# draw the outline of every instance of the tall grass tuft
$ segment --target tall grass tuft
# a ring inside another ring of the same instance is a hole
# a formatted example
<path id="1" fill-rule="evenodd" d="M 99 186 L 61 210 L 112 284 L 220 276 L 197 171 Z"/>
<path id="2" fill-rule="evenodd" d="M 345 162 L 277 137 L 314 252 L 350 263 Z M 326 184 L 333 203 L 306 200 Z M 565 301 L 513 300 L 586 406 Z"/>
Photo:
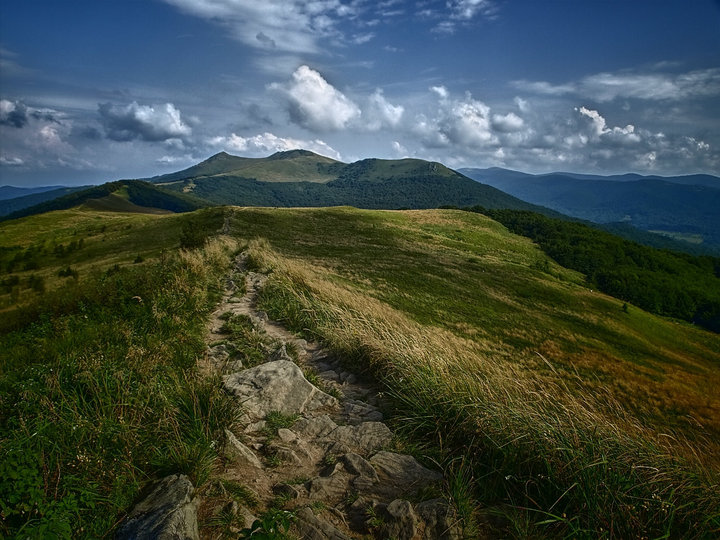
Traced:
<path id="1" fill-rule="evenodd" d="M 387 389 L 396 404 L 399 427 L 440 447 L 450 463 L 459 456 L 465 456 L 463 471 L 454 485 L 461 501 L 468 501 L 466 478 L 473 478 L 474 496 L 480 505 L 504 516 L 505 533 L 600 538 L 659 537 L 710 538 L 720 533 L 720 494 L 717 471 L 705 469 L 700 460 L 693 460 L 682 438 L 658 435 L 608 396 L 576 393 L 551 372 L 541 373 L 521 365 L 486 341 L 465 339 L 437 327 L 423 325 L 370 296 L 339 285 L 321 268 L 281 258 L 264 244 L 257 242 L 250 244 L 250 254 L 258 266 L 274 270 L 261 295 L 260 304 L 273 318 L 283 320 L 295 330 L 319 337 L 348 360 L 371 370 Z M 458 505 L 463 514 L 473 513 Z"/>
<path id="2" fill-rule="evenodd" d="M 234 244 L 227 240 L 213 240 L 200 250 L 178 252 L 140 265 L 129 265 L 70 282 L 56 291 L 48 291 L 41 302 L 9 313 L 0 327 L 0 537 L 100 538 L 109 534 L 147 481 L 169 472 L 186 472 L 199 484 L 208 476 L 223 423 L 231 422 L 235 411 L 215 381 L 205 379 L 198 374 L 197 359 L 204 354 L 205 319 L 220 290 L 220 278 L 228 268 Z"/>

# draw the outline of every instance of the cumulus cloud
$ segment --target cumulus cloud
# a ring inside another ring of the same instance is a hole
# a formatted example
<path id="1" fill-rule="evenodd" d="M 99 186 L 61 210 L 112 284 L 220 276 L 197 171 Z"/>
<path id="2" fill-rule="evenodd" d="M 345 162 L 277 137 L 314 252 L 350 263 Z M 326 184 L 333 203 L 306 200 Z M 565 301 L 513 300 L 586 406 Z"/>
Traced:
<path id="1" fill-rule="evenodd" d="M 578 81 L 561 84 L 554 84 L 544 81 L 514 81 L 513 85 L 517 88 L 533 93 L 558 96 L 568 94 L 573 94 L 593 99 L 599 102 L 607 102 L 616 99 L 671 100 L 675 101 L 691 98 L 720 96 L 720 67 L 677 74 L 669 73 L 624 71 L 616 73 L 601 73 L 590 75 Z"/>
<path id="2" fill-rule="evenodd" d="M 28 122 L 28 115 L 27 108 L 23 103 L 15 101 L 15 102 L 4 99 L 0 100 L 0 125 L 10 126 L 16 128 L 23 128 Z"/>
<path id="3" fill-rule="evenodd" d="M 477 148 L 498 143 L 497 138 L 493 133 L 490 111 L 490 107 L 481 101 L 474 99 L 469 92 L 465 93 L 464 97 L 459 99 L 453 99 L 446 88 L 442 86 L 434 86 L 429 89 L 439 97 L 438 108 L 432 118 L 422 114 L 417 116 L 414 128 L 415 132 L 421 136 L 424 143 L 431 147 L 441 147 L 456 145 L 467 148 Z"/>
<path id="4" fill-rule="evenodd" d="M 377 89 L 368 99 L 368 103 L 362 113 L 366 128 L 372 131 L 376 131 L 386 127 L 394 128 L 399 125 L 405 110 L 402 105 L 392 105 L 385 97 L 381 89 Z"/>
<path id="5" fill-rule="evenodd" d="M 591 130 L 595 140 L 603 137 L 607 140 L 616 142 L 621 144 L 628 143 L 638 143 L 641 139 L 640 135 L 636 133 L 634 125 L 629 124 L 624 127 L 618 127 L 608 128 L 606 120 L 598 111 L 589 109 L 583 106 L 575 109 L 580 115 L 589 119 L 591 123 Z"/>
<path id="6" fill-rule="evenodd" d="M 260 155 L 264 156 L 274 152 L 298 149 L 306 149 L 334 159 L 341 160 L 341 155 L 336 150 L 320 139 L 306 140 L 280 137 L 268 132 L 249 137 L 243 137 L 233 133 L 229 136 L 220 136 L 212 138 L 209 142 L 212 146 L 232 152 L 248 153 L 252 155 Z"/>
<path id="7" fill-rule="evenodd" d="M 100 104 L 98 108 L 101 122 L 109 139 L 122 142 L 138 139 L 153 142 L 184 138 L 191 135 L 192 129 L 183 120 L 180 112 L 171 102 L 158 106 L 139 105 L 136 101 L 124 106 L 119 106 L 108 103 Z"/>
<path id="8" fill-rule="evenodd" d="M 294 72 L 290 81 L 284 84 L 272 83 L 269 88 L 279 92 L 286 98 L 288 111 L 293 122 L 312 131 L 322 132 L 342 130 L 361 115 L 360 108 L 351 100 L 329 83 L 316 71 L 303 64 Z"/>
<path id="9" fill-rule="evenodd" d="M 492 126 L 495 130 L 508 133 L 520 131 L 524 128 L 524 123 L 523 119 L 514 113 L 511 112 L 505 115 L 495 114 L 492 118 Z"/>
<path id="10" fill-rule="evenodd" d="M 324 38 L 343 38 L 338 25 L 344 21 L 351 20 L 356 13 L 355 2 L 344 3 L 339 0 L 276 0 L 268 2 L 259 2 L 255 0 L 164 0 L 169 4 L 176 6 L 185 12 L 225 26 L 236 39 L 254 48 L 297 53 L 316 53 L 322 51 L 319 42 Z"/>
<path id="11" fill-rule="evenodd" d="M 59 123 L 64 116 L 63 114 L 52 109 L 30 107 L 21 101 L 12 101 L 5 99 L 0 99 L 0 125 L 10 126 L 16 128 L 23 128 L 28 124 L 31 119 L 50 122 Z"/>

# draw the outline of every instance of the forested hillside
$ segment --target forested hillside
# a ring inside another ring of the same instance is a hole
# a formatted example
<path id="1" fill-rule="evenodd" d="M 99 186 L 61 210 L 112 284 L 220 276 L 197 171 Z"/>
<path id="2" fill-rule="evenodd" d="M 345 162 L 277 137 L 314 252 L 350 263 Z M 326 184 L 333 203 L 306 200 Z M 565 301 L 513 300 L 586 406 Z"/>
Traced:
<path id="1" fill-rule="evenodd" d="M 510 231 L 530 238 L 536 242 L 546 254 L 565 267 L 582 272 L 590 284 L 602 291 L 653 313 L 689 321 L 720 333 L 720 258 L 705 256 L 695 256 L 651 248 L 626 240 L 584 224 L 550 218 L 536 213 L 510 210 L 487 210 L 474 207 L 473 211 L 483 213 L 504 224 Z"/>

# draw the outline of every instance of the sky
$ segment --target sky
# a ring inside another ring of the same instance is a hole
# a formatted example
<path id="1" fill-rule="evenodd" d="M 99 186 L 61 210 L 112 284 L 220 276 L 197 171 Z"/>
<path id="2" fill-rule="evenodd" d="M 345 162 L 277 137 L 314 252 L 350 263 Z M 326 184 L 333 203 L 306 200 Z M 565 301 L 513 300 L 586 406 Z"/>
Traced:
<path id="1" fill-rule="evenodd" d="M 558 171 L 606 174 L 628 173 L 670 175 L 700 173 L 720 175 L 720 0 L 418 0 L 0 0 L 0 185 L 32 186 L 100 183 L 121 178 L 141 178 L 183 169 L 222 151 L 255 158 L 299 147 L 347 162 L 370 157 L 394 159 L 408 157 L 439 161 L 451 167 L 502 167 L 535 173 Z"/>

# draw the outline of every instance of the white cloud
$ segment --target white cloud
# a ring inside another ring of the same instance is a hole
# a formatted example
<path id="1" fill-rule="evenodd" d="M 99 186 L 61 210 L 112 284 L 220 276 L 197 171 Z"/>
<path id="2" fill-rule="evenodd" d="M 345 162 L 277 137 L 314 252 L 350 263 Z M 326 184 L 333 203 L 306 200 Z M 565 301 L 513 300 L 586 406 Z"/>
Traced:
<path id="1" fill-rule="evenodd" d="M 19 167 L 25 164 L 24 160 L 18 157 L 12 157 L 0 156 L 0 164 L 6 166 L 15 167 Z"/>
<path id="2" fill-rule="evenodd" d="M 366 128 L 372 131 L 376 131 L 386 127 L 396 127 L 400 122 L 404 113 L 404 107 L 401 105 L 392 105 L 384 96 L 382 90 L 378 89 L 368 98 L 368 104 L 363 111 L 363 116 Z"/>
<path id="3" fill-rule="evenodd" d="M 590 75 L 578 81 L 558 85 L 543 81 L 514 81 L 513 86 L 532 93 L 557 96 L 567 94 L 573 94 L 593 99 L 599 102 L 608 102 L 617 98 L 621 99 L 666 100 L 679 100 L 702 97 L 720 96 L 720 68 L 711 68 L 676 74 L 670 73 L 622 71 L 615 73 L 601 73 Z"/>
<path id="4" fill-rule="evenodd" d="M 481 15 L 490 16 L 494 14 L 497 9 L 493 2 L 489 0 L 448 0 L 448 7 L 451 12 L 451 18 L 464 21 L 468 21 L 471 20 L 479 14 Z"/>
<path id="5" fill-rule="evenodd" d="M 108 103 L 100 104 L 98 110 L 100 118 L 109 139 L 122 142 L 137 139 L 148 141 L 163 141 L 186 138 L 191 135 L 192 129 L 183 120 L 180 112 L 172 103 L 156 106 L 139 105 L 136 101 L 126 106 L 119 106 Z"/>
<path id="6" fill-rule="evenodd" d="M 345 129 L 351 122 L 359 117 L 361 113 L 360 108 L 351 100 L 329 83 L 316 71 L 303 64 L 293 73 L 292 80 L 284 84 L 273 83 L 268 88 L 281 92 L 287 99 L 288 111 L 293 122 L 312 131 L 323 132 Z"/>
<path id="7" fill-rule="evenodd" d="M 446 0 L 446 9 L 442 10 L 425 8 L 418 12 L 419 16 L 427 18 L 443 18 L 435 27 L 433 31 L 438 33 L 451 34 L 455 32 L 458 25 L 467 25 L 479 16 L 489 19 L 493 19 L 497 16 L 498 8 L 494 0 Z"/>
<path id="8" fill-rule="evenodd" d="M 425 145 L 432 147 L 441 147 L 455 145 L 467 148 L 478 148 L 498 143 L 497 138 L 493 133 L 490 115 L 490 107 L 480 101 L 474 99 L 468 91 L 462 99 L 451 99 L 448 90 L 443 86 L 430 87 L 430 90 L 439 97 L 437 109 L 433 118 L 429 119 L 423 114 L 417 115 L 414 127 L 415 133 L 421 136 Z"/>
<path id="9" fill-rule="evenodd" d="M 187 13 L 221 24 L 229 29 L 233 37 L 247 45 L 259 49 L 298 53 L 317 53 L 322 51 L 319 41 L 325 38 L 341 38 L 342 34 L 338 28 L 338 23 L 352 18 L 356 13 L 355 3 L 344 4 L 338 0 L 277 0 L 261 2 L 256 0 L 164 0 Z"/>
<path id="10" fill-rule="evenodd" d="M 449 93 L 445 86 L 433 86 L 429 88 L 433 93 L 437 94 L 441 99 L 447 99 L 449 95 Z"/>
<path id="11" fill-rule="evenodd" d="M 527 100 L 525 100 L 519 97 L 515 97 L 514 100 L 515 103 L 518 108 L 522 113 L 526 113 L 530 111 L 530 106 Z"/>
<path id="12" fill-rule="evenodd" d="M 358 34 L 354 36 L 353 35 L 352 41 L 353 43 L 358 45 L 362 44 L 367 43 L 372 40 L 375 36 L 375 34 L 371 32 L 371 33 Z"/>
<path id="13" fill-rule="evenodd" d="M 406 147 L 399 142 L 397 141 L 392 141 L 391 146 L 392 150 L 396 156 L 401 157 L 407 157 L 408 155 L 408 151 Z"/>
<path id="14" fill-rule="evenodd" d="M 584 107 L 574 109 L 582 116 L 589 118 L 591 121 L 591 127 L 592 133 L 595 139 L 603 137 L 607 140 L 621 144 L 630 143 L 636 143 L 640 142 L 641 138 L 639 134 L 635 132 L 635 125 L 629 124 L 624 127 L 618 127 L 608 128 L 606 120 L 598 111 L 588 109 Z"/>
<path id="15" fill-rule="evenodd" d="M 492 118 L 492 127 L 498 131 L 508 133 L 520 131 L 525 127 L 523 119 L 514 113 L 511 112 L 505 115 L 494 114 Z"/>
<path id="16" fill-rule="evenodd" d="M 233 133 L 227 137 L 220 136 L 212 138 L 209 142 L 213 146 L 231 152 L 248 153 L 252 155 L 259 155 L 264 156 L 275 152 L 299 149 L 306 149 L 334 159 L 341 160 L 340 153 L 320 139 L 306 140 L 280 137 L 268 132 L 249 137 L 243 137 Z"/>

